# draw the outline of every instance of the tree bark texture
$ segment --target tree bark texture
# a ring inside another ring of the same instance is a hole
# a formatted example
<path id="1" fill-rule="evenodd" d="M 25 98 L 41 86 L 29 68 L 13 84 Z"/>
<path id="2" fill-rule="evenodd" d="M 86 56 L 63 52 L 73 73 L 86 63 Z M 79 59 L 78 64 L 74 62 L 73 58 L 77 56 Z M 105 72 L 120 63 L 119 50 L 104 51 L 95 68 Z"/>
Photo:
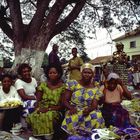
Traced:
<path id="1" fill-rule="evenodd" d="M 23 48 L 20 55 L 17 55 L 15 58 L 15 62 L 12 68 L 12 71 L 16 72 L 17 70 L 18 64 L 25 63 L 31 64 L 30 65 L 32 68 L 32 73 L 35 78 L 39 81 L 40 79 L 41 73 L 42 75 L 41 71 L 41 67 L 43 60 L 44 55 L 44 51 L 33 50 L 25 48 Z"/>

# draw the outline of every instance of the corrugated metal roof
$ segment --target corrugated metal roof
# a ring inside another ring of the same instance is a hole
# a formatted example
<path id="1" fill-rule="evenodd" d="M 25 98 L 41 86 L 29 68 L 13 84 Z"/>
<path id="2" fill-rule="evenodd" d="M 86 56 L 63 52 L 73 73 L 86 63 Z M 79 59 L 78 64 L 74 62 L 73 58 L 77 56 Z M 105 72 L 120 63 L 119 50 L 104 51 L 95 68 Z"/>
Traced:
<path id="1" fill-rule="evenodd" d="M 97 57 L 89 62 L 92 63 L 90 64 L 96 65 L 105 63 L 111 60 L 112 60 L 112 55 L 108 55 L 110 56 L 105 56 Z"/>

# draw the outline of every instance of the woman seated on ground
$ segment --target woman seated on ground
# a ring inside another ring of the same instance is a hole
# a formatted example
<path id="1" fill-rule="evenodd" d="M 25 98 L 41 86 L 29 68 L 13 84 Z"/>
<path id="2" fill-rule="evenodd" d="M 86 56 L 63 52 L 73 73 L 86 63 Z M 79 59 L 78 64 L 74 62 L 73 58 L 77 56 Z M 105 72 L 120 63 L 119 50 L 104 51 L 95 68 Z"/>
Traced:
<path id="1" fill-rule="evenodd" d="M 104 120 L 101 113 L 98 109 L 98 102 L 99 98 L 103 95 L 102 92 L 100 92 L 98 88 L 93 86 L 93 81 L 92 81 L 94 74 L 94 68 L 92 65 L 92 64 L 87 63 L 83 65 L 82 64 L 81 71 L 82 75 L 82 79 L 78 81 L 74 80 L 68 81 L 66 85 L 66 90 L 63 97 L 63 103 L 66 108 L 67 108 L 67 113 L 66 111 L 65 117 L 62 123 L 62 129 L 71 135 L 75 135 L 77 128 L 81 128 L 83 129 L 91 132 L 92 129 L 97 128 L 103 128 L 105 124 L 104 125 Z"/>
<path id="2" fill-rule="evenodd" d="M 19 101 L 21 101 L 21 100 L 18 94 L 16 88 L 11 84 L 13 84 L 13 80 L 11 76 L 12 75 L 6 74 L 4 74 L 1 78 L 2 86 L 0 86 L 0 101 L 6 100 L 10 99 L 8 100 L 13 99 L 11 100 L 15 99 Z M 16 108 L 4 110 L 0 110 L 1 113 L 4 113 L 4 119 L 2 125 L 2 130 L 9 131 L 10 131 L 13 126 L 13 124 L 15 124 L 20 123 L 20 119 L 22 108 L 23 107 L 19 106 Z"/>
<path id="3" fill-rule="evenodd" d="M 105 85 L 104 85 L 99 89 L 102 90 L 104 94 L 103 99 L 103 104 L 102 113 L 105 120 L 106 126 L 109 127 L 111 125 L 118 127 L 124 128 L 129 126 L 130 125 L 129 116 L 128 112 L 124 109 L 122 108 L 121 104 L 123 97 L 128 98 L 126 99 L 131 99 L 131 94 L 127 89 L 125 85 L 124 85 L 119 77 L 116 73 L 110 73 L 107 78 Z"/>
<path id="4" fill-rule="evenodd" d="M 47 140 L 52 139 L 54 132 L 54 123 L 56 125 L 59 120 L 61 120 L 61 112 L 60 112 L 62 109 L 63 108 L 61 104 L 61 96 L 65 89 L 65 85 L 62 81 L 61 79 L 63 72 L 61 66 L 54 64 L 49 64 L 45 69 L 45 75 L 46 73 L 47 81 L 45 82 L 43 82 L 38 86 L 36 95 L 37 99 L 37 103 L 35 111 L 27 117 L 27 122 L 30 124 L 33 131 L 33 135 L 36 136 L 44 136 Z M 57 139 L 60 137 L 58 136 L 56 139 Z"/>
<path id="5" fill-rule="evenodd" d="M 15 81 L 15 86 L 20 96 L 24 103 L 23 106 L 24 107 L 23 112 L 23 117 L 25 117 L 34 110 L 34 105 L 36 101 L 36 97 L 35 95 L 37 84 L 37 83 L 36 79 L 31 76 L 31 72 L 32 68 L 28 65 L 30 64 L 22 63 L 23 64 L 19 65 L 18 70 L 17 69 L 18 75 L 21 77 L 19 78 Z"/>

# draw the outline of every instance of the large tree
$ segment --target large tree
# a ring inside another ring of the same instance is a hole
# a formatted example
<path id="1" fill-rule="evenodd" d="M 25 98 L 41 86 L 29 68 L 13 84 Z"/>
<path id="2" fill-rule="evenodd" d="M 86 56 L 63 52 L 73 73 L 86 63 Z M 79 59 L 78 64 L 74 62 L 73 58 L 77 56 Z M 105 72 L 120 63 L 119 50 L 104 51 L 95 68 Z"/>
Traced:
<path id="1" fill-rule="evenodd" d="M 0 18 L 0 26 L 4 33 L 13 41 L 15 52 L 16 59 L 15 64 L 23 62 L 28 59 L 30 59 L 31 55 L 33 55 L 37 58 L 33 59 L 35 60 L 31 59 L 32 63 L 35 61 L 36 65 L 34 66 L 39 67 L 40 67 L 42 62 L 43 55 L 50 41 L 53 37 L 66 29 L 76 18 L 82 9 L 85 4 L 86 0 L 33 0 L 35 1 L 27 0 L 21 0 L 23 1 L 15 0 L 6 0 L 5 2 L 4 0 L 5 7 L 1 5 Z M 30 5 L 31 11 L 34 7 L 34 12 L 31 19 L 29 23 L 23 22 L 23 17 L 24 9 L 23 7 L 21 12 L 21 9 L 22 5 L 28 5 L 26 4 L 30 2 L 33 5 Z M 69 13 L 64 19 L 60 21 L 60 18 L 65 8 L 69 5 L 73 5 L 73 8 Z M 40 63 L 36 63 L 36 61 L 41 61 Z"/>
<path id="2" fill-rule="evenodd" d="M 68 37 L 70 39 L 68 40 L 75 39 L 78 41 L 81 39 L 80 36 L 85 37 L 84 34 L 86 28 L 87 34 L 91 34 L 91 32 L 96 33 L 95 28 L 97 25 L 109 29 L 109 27 L 114 26 L 119 29 L 122 28 L 126 29 L 131 28 L 134 23 L 140 24 L 139 17 L 139 1 L 135 0 L 119 0 L 121 1 L 115 0 L 0 0 L 2 4 L 0 8 L 0 27 L 5 34 L 13 41 L 16 59 L 15 60 L 15 64 L 23 62 L 27 60 L 31 61 L 33 65 L 37 68 L 41 66 L 43 58 L 44 53 L 49 43 L 55 36 L 60 34 Z M 31 56 L 35 56 L 34 60 Z M 63 32 L 67 29 L 67 32 Z M 114 15 L 115 19 L 112 18 Z"/>

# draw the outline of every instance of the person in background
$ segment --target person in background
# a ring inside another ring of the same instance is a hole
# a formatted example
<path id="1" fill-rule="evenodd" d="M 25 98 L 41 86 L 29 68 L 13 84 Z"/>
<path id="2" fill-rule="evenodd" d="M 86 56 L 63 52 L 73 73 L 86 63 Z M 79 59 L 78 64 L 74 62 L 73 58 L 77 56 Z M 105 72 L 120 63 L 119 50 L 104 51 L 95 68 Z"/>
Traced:
<path id="1" fill-rule="evenodd" d="M 52 48 L 52 50 L 49 54 L 48 59 L 48 64 L 54 64 L 54 63 L 58 65 L 58 64 L 61 65 L 61 64 L 58 54 L 58 50 L 59 46 L 56 44 L 54 44 Z"/>
<path id="2" fill-rule="evenodd" d="M 62 123 L 62 129 L 70 135 L 74 135 L 78 133 L 77 132 L 78 128 L 82 128 L 84 130 L 90 131 L 95 128 L 103 128 L 105 125 L 104 120 L 102 116 L 101 112 L 98 108 L 98 101 L 103 94 L 104 93 L 100 92 L 98 88 L 93 86 L 93 82 L 94 70 L 95 69 L 92 64 L 87 63 L 82 65 L 81 70 L 82 77 L 81 80 L 71 80 L 66 83 L 66 89 L 64 94 L 63 95 L 63 103 L 67 110 L 65 116 L 65 117 Z"/>
<path id="3" fill-rule="evenodd" d="M 106 64 L 104 65 L 103 66 L 102 71 L 101 84 L 102 86 L 104 84 L 109 74 L 109 70 L 107 64 Z"/>
<path id="4" fill-rule="evenodd" d="M 132 75 L 133 79 L 133 84 L 135 89 L 138 90 L 140 89 L 140 72 L 138 62 L 136 58 L 133 60 L 133 71 Z"/>
<path id="5" fill-rule="evenodd" d="M 128 62 L 128 58 L 127 54 L 123 51 L 124 49 L 124 45 L 121 43 L 117 43 L 116 46 L 117 51 L 113 52 L 113 61 L 112 59 L 113 63 L 123 64 L 127 64 Z"/>
<path id="6" fill-rule="evenodd" d="M 111 125 L 121 128 L 125 128 L 130 126 L 131 124 L 130 125 L 129 115 L 127 111 L 121 106 L 121 103 L 124 97 L 127 99 L 131 99 L 131 94 L 127 89 L 126 87 L 121 80 L 119 76 L 115 73 L 110 73 L 107 78 L 107 79 L 106 83 L 102 86 L 101 86 L 100 90 L 102 90 L 104 94 L 103 98 L 102 96 L 102 101 L 103 105 L 102 112 L 104 119 L 105 119 L 106 127 L 109 127 Z"/>
<path id="7" fill-rule="evenodd" d="M 75 79 L 76 80 L 80 80 L 81 79 L 81 75 L 80 68 L 83 63 L 83 60 L 79 57 L 77 55 L 77 48 L 72 48 L 72 52 L 73 58 L 72 57 L 69 61 L 68 67 L 69 73 L 70 74 L 69 77 L 70 80 Z"/>
<path id="8" fill-rule="evenodd" d="M 116 47 L 117 51 L 113 52 L 112 61 L 111 63 L 113 64 L 113 72 L 117 73 L 120 77 L 120 78 L 126 86 L 127 84 L 128 86 L 128 74 L 127 67 L 128 59 L 127 55 L 124 51 L 124 44 L 120 43 L 116 43 Z"/>
<path id="9" fill-rule="evenodd" d="M 132 66 L 132 60 L 130 60 L 130 56 L 127 56 L 127 69 L 131 68 Z"/>
<path id="10" fill-rule="evenodd" d="M 13 80 L 11 75 L 7 74 L 4 74 L 1 78 L 2 86 L 0 86 L 0 101 L 13 99 L 18 99 L 20 102 L 21 100 L 18 94 L 16 88 L 11 84 L 13 84 Z M 0 109 L 1 114 L 3 111 L 4 115 L 4 119 L 2 125 L 2 130 L 6 131 L 10 131 L 13 126 L 13 124 L 17 124 L 20 123 L 20 120 L 22 108 L 23 107 L 19 106 L 18 107 L 11 109 L 13 108 L 9 109 L 3 110 Z"/>
<path id="11" fill-rule="evenodd" d="M 61 78 L 63 73 L 62 69 L 60 65 L 51 64 L 46 67 L 44 72 L 45 72 L 47 79 L 47 81 L 43 82 L 38 86 L 36 94 L 37 100 L 37 105 L 35 111 L 28 116 L 27 119 L 28 124 L 32 126 L 31 127 L 33 131 L 33 135 L 36 136 L 43 136 L 48 140 L 52 139 L 53 138 L 55 140 L 60 138 L 60 135 L 56 136 L 54 136 L 55 129 L 57 128 L 57 131 L 55 134 L 59 132 L 58 131 L 60 131 L 59 127 L 61 123 L 61 118 L 62 116 L 61 111 L 63 108 L 62 104 L 61 103 L 61 97 L 65 89 L 65 85 L 62 81 Z"/>
<path id="12" fill-rule="evenodd" d="M 25 63 L 21 63 L 23 64 L 20 64 L 17 70 L 17 72 L 19 76 L 19 77 L 15 82 L 15 86 L 19 95 L 21 98 L 23 102 L 23 110 L 22 114 L 23 118 L 21 119 L 23 127 L 26 128 L 27 126 L 26 121 L 25 123 L 25 119 L 29 113 L 33 112 L 35 106 L 36 100 L 35 91 L 36 93 L 37 82 L 35 78 L 31 76 L 31 74 L 32 68 L 28 65 L 30 64 Z"/>

